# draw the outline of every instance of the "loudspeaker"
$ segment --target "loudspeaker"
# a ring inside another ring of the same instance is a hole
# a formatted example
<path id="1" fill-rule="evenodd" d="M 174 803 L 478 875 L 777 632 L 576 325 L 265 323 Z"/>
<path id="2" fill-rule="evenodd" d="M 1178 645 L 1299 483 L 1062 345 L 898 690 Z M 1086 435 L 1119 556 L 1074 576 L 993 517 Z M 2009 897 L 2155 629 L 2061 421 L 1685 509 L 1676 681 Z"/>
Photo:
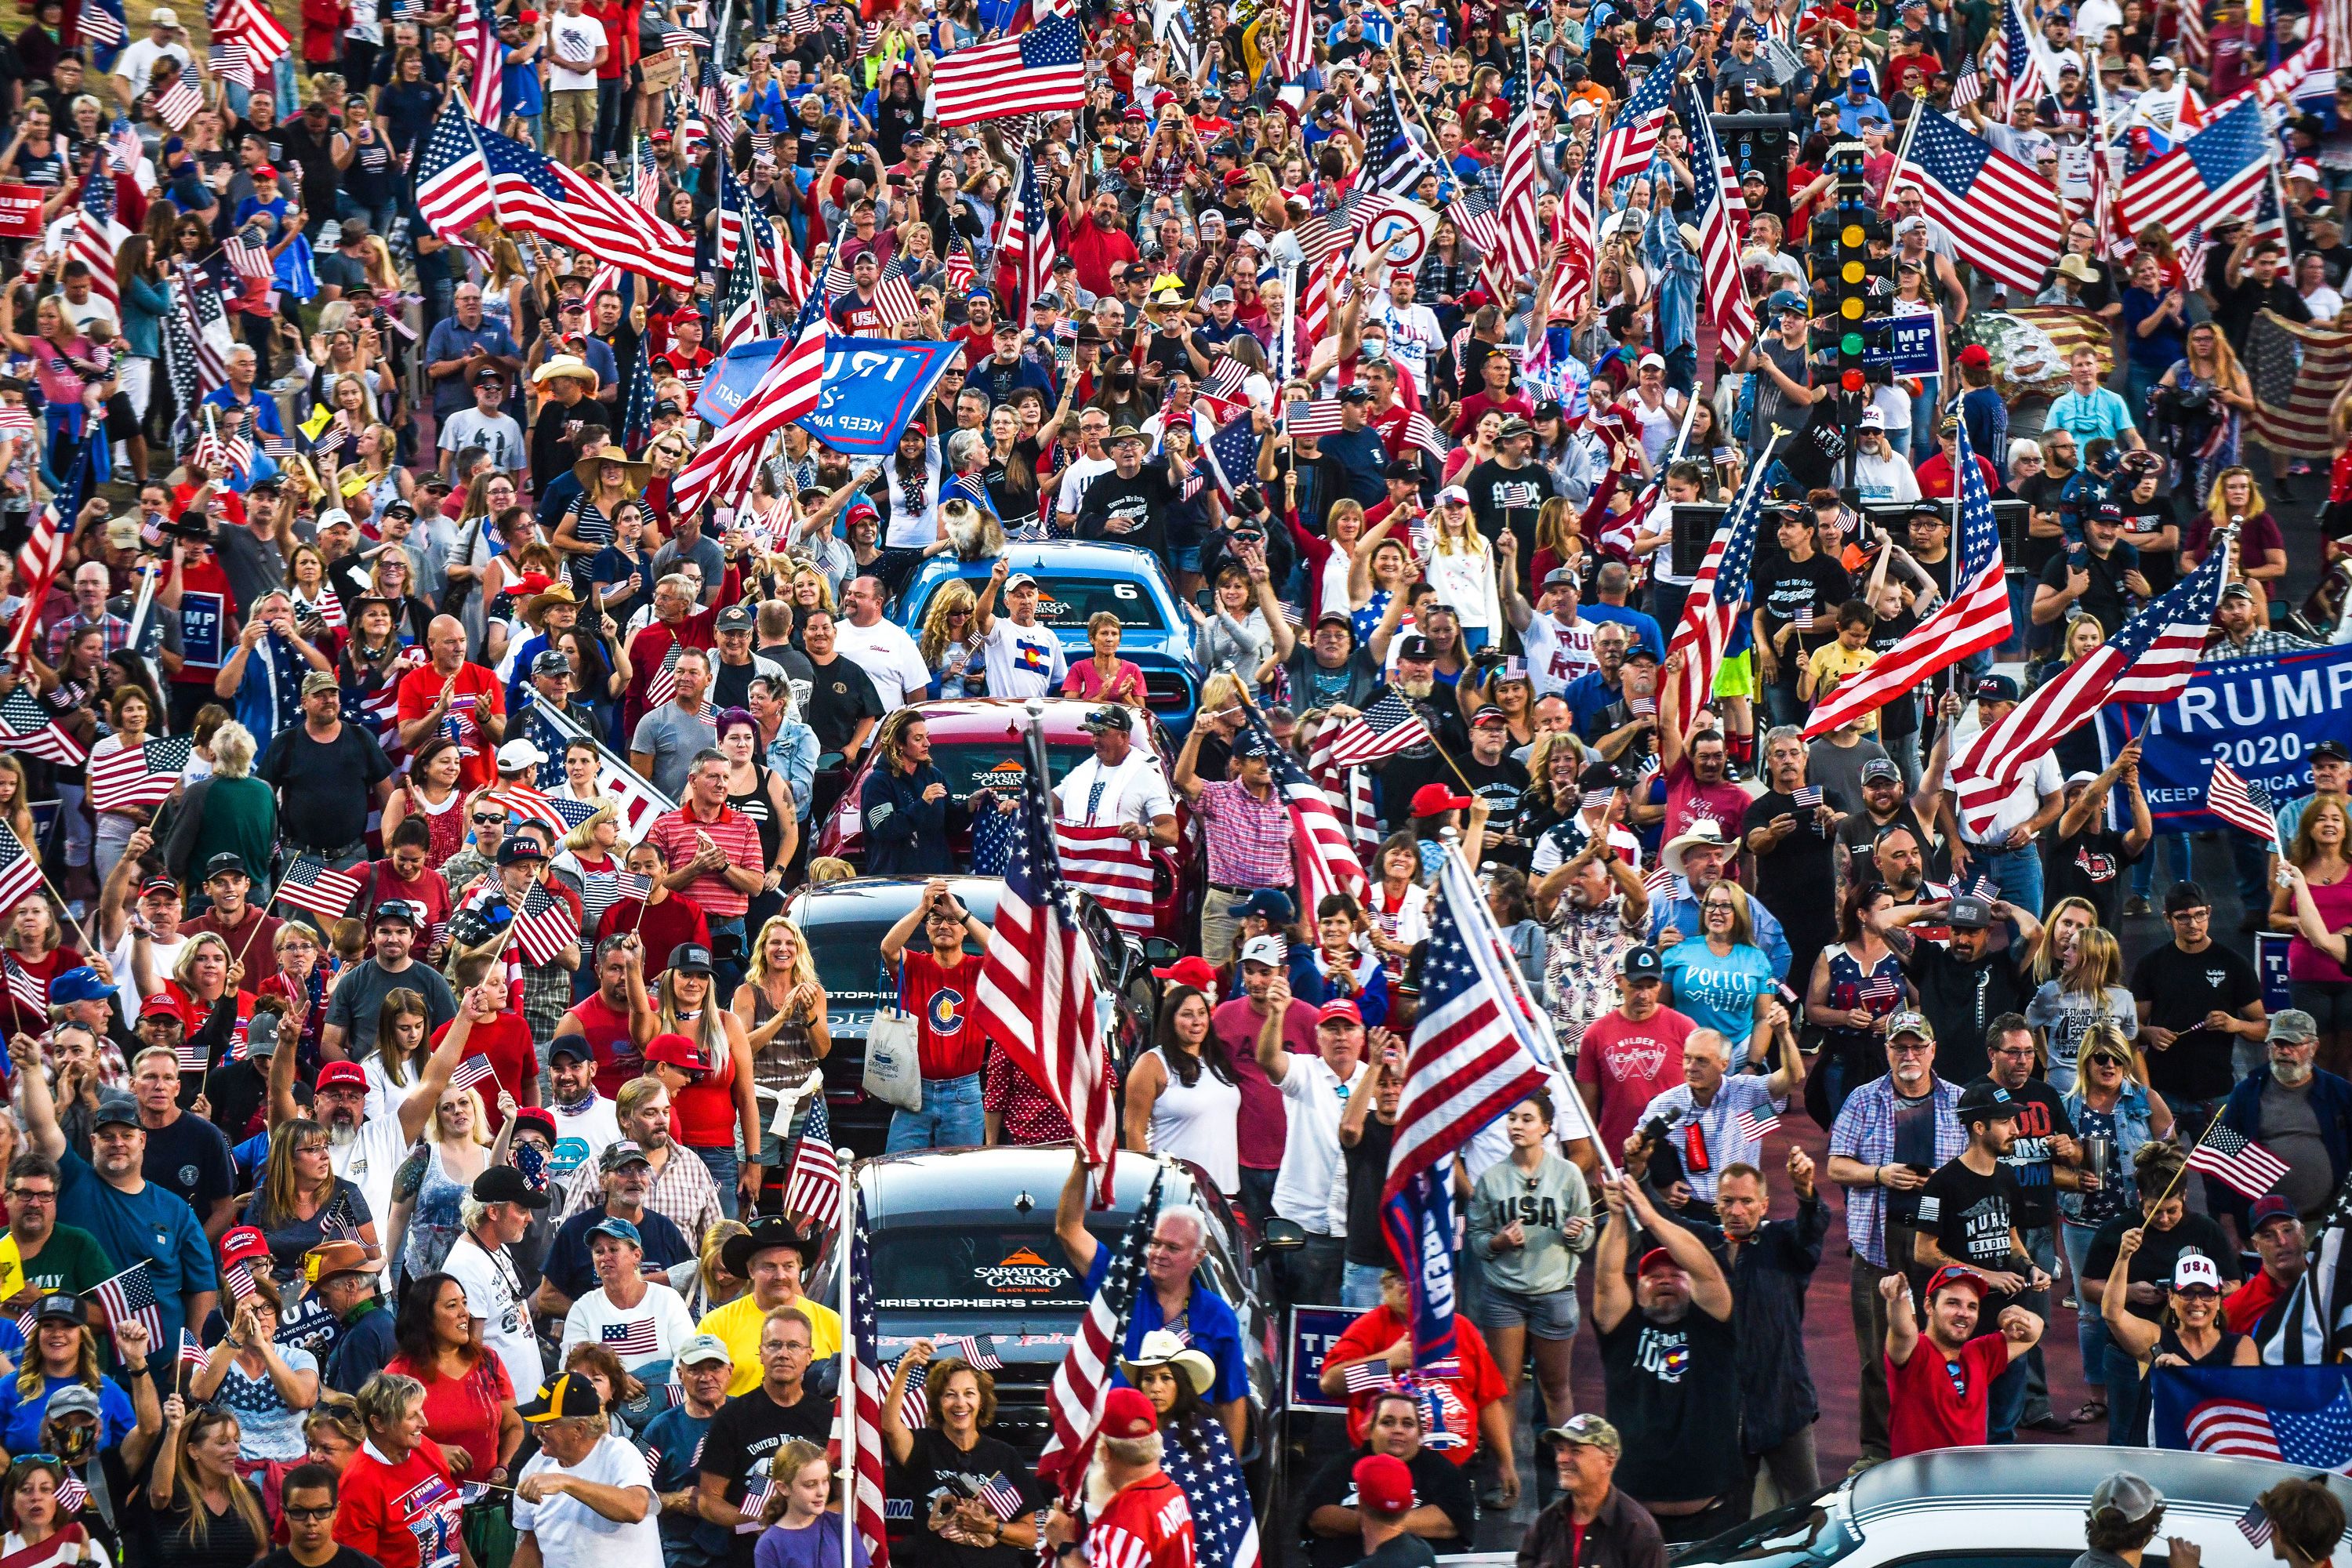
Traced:
<path id="1" fill-rule="evenodd" d="M 1786 114 L 1762 113 L 1715 114 L 1710 118 L 1718 142 L 1737 172 L 1744 175 L 1750 168 L 1761 170 L 1766 176 L 1769 192 L 1785 193 L 1790 150 L 1791 127 Z"/>

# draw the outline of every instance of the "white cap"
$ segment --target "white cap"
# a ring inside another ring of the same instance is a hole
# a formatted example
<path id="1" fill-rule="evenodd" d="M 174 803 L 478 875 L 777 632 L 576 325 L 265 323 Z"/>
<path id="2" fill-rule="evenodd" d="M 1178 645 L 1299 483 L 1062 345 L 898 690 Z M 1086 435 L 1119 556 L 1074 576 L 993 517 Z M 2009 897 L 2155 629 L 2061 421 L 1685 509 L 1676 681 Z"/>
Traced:
<path id="1" fill-rule="evenodd" d="M 1662 370 L 1667 369 L 1667 363 L 1663 356 L 1654 352 L 1643 354 L 1638 363 L 1638 368 L 1649 368 L 1654 366 Z"/>
<path id="2" fill-rule="evenodd" d="M 1465 488 L 1458 485 L 1445 487 L 1439 491 L 1436 498 L 1437 504 L 1442 505 L 1452 503 L 1469 504 L 1470 497 Z"/>
<path id="3" fill-rule="evenodd" d="M 499 772 L 515 772 L 539 765 L 546 760 L 546 755 L 534 742 L 525 737 L 504 742 L 496 753 L 496 765 Z"/>
<path id="4" fill-rule="evenodd" d="M 2170 1286 L 2176 1291 L 2200 1286 L 2219 1291 L 2222 1287 L 2217 1267 L 2212 1259 L 2200 1253 L 2186 1251 L 2178 1256 Z"/>
<path id="5" fill-rule="evenodd" d="M 2160 70 L 2173 73 L 2177 68 L 2175 65 L 2167 56 L 2159 55 L 2147 61 L 2147 68 L 2152 71 Z"/>
<path id="6" fill-rule="evenodd" d="M 335 526 L 352 527 L 356 526 L 351 513 L 342 508 L 331 508 L 318 514 L 314 526 L 316 531 L 323 531 Z"/>
<path id="7" fill-rule="evenodd" d="M 1885 430 L 1886 422 L 1884 410 L 1874 404 L 1866 406 L 1860 412 L 1860 427 Z"/>
<path id="8" fill-rule="evenodd" d="M 1596 111 L 1594 106 L 1588 99 L 1579 98 L 1570 103 L 1565 111 L 1566 120 L 1571 122 L 1592 116 Z"/>
<path id="9" fill-rule="evenodd" d="M 1286 960 L 1286 945 L 1281 938 L 1267 934 L 1248 939 L 1242 946 L 1238 960 L 1240 963 L 1261 963 L 1279 969 L 1285 966 Z"/>

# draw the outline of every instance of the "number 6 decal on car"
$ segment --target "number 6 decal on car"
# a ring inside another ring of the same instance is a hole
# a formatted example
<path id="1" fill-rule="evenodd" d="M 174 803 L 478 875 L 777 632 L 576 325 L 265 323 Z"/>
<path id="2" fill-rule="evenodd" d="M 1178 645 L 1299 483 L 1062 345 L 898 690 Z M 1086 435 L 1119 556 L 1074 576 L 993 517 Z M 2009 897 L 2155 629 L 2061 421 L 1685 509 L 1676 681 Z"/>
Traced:
<path id="1" fill-rule="evenodd" d="M 1124 600 L 1132 601 L 1139 596 L 1137 585 L 1129 582 L 1118 582 L 1111 584 L 1115 597 Z"/>

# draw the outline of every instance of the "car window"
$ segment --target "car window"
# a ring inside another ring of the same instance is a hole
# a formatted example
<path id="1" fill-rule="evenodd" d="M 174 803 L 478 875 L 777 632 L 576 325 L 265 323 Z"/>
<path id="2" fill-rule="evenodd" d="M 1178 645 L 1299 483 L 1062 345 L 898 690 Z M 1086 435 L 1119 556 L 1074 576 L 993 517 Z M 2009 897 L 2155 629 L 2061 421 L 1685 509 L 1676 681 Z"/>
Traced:
<path id="1" fill-rule="evenodd" d="M 992 1225 L 961 1215 L 954 1225 L 889 1224 L 874 1232 L 873 1247 L 877 1307 L 882 1310 L 1079 1313 L 1087 1306 L 1083 1275 L 1072 1268 L 1059 1239 L 1033 1217 L 1008 1216 L 1009 1224 Z M 1100 1246 L 1117 1247 L 1124 1217 L 1113 1215 L 1095 1233 Z"/>
<path id="2" fill-rule="evenodd" d="M 895 912 L 887 918 L 856 919 L 826 919 L 806 931 L 820 985 L 833 1007 L 873 1006 L 897 998 L 898 991 L 895 968 L 883 963 L 879 952 L 882 940 L 896 921 Z M 929 951 L 919 931 L 909 945 L 909 951 Z M 966 952 L 978 954 L 982 949 L 967 941 Z"/>
<path id="3" fill-rule="evenodd" d="M 1842 1515 L 1809 1499 L 1782 1508 L 1692 1548 L 1679 1560 L 1683 1565 L 1738 1563 L 1745 1568 L 1824 1568 L 1854 1552 L 1862 1540 Z"/>
<path id="4" fill-rule="evenodd" d="M 943 742 L 934 739 L 932 760 L 944 777 L 951 796 L 961 798 L 985 785 L 1006 793 L 1017 793 L 1029 767 L 1027 747 L 1022 740 Z M 1048 744 L 1047 760 L 1052 784 L 1058 785 L 1077 764 L 1093 754 L 1089 743 Z"/>
<path id="5" fill-rule="evenodd" d="M 1045 576 L 1040 578 L 1039 620 L 1054 628 L 1084 631 L 1091 616 L 1107 611 L 1116 616 L 1126 630 L 1166 631 L 1166 623 L 1145 586 L 1134 581 L 1108 578 Z"/>

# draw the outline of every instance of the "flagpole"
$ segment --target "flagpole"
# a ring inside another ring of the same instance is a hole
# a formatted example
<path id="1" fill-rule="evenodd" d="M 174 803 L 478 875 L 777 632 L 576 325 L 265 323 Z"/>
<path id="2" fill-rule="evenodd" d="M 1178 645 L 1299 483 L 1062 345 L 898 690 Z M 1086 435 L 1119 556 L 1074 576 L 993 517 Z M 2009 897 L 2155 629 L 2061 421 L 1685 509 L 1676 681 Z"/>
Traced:
<path id="1" fill-rule="evenodd" d="M 858 1507 L 856 1496 L 858 1414 L 857 1410 L 856 1317 L 853 1310 L 855 1232 L 859 1202 L 853 1170 L 856 1155 L 848 1147 L 836 1147 L 834 1153 L 844 1176 L 837 1266 L 840 1282 L 837 1308 L 841 1325 L 841 1355 L 838 1383 L 842 1416 L 842 1568 L 856 1568 Z"/>

